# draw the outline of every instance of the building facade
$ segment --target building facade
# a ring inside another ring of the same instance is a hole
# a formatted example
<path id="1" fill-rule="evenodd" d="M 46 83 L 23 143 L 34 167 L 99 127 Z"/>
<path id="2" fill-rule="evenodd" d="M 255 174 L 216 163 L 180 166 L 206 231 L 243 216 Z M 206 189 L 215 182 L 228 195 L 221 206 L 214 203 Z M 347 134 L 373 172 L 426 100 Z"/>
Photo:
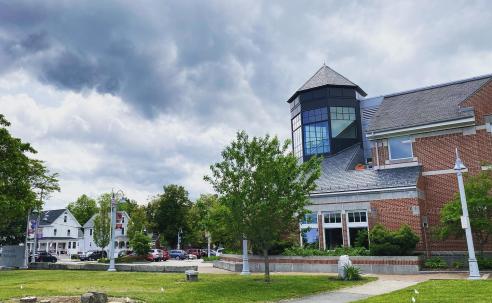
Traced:
<path id="1" fill-rule="evenodd" d="M 31 216 L 29 220 L 30 225 L 30 229 L 28 241 L 28 249 L 32 252 L 34 245 L 34 238 L 36 233 L 37 239 L 37 251 L 44 251 L 59 255 L 66 255 L 77 254 L 80 250 L 80 245 L 83 239 L 83 235 L 80 224 L 78 222 L 68 209 L 58 209 L 56 210 L 52 210 L 42 211 L 39 216 Z M 39 224 L 36 232 L 35 232 L 38 219 L 39 219 Z"/>
<path id="2" fill-rule="evenodd" d="M 127 232 L 128 231 L 129 215 L 124 211 L 118 211 L 116 218 L 115 243 L 114 241 L 115 253 L 115 257 L 117 257 L 119 252 L 130 248 L 129 240 Z M 88 253 L 86 252 L 93 251 L 102 250 L 109 251 L 109 245 L 103 248 L 97 246 L 94 241 L 94 220 L 97 215 L 98 214 L 94 214 L 83 226 L 84 232 L 83 243 L 81 244 L 83 253 Z"/>
<path id="3" fill-rule="evenodd" d="M 317 188 L 310 196 L 312 204 L 308 207 L 312 212 L 301 225 L 302 242 L 317 245 L 322 249 L 353 245 L 359 232 L 380 223 L 391 229 L 397 229 L 403 224 L 409 225 L 421 239 L 416 250 L 429 253 L 456 251 L 466 251 L 466 242 L 462 239 L 437 240 L 431 232 L 439 225 L 441 208 L 452 199 L 457 189 L 456 176 L 453 169 L 457 147 L 470 175 L 492 168 L 486 163 L 492 163 L 492 75 L 481 76 L 368 99 L 360 87 L 330 68 L 324 65 L 290 98 L 293 153 L 303 161 L 315 155 L 323 155 L 322 174 L 317 183 Z M 490 242 L 485 249 L 492 250 Z"/>

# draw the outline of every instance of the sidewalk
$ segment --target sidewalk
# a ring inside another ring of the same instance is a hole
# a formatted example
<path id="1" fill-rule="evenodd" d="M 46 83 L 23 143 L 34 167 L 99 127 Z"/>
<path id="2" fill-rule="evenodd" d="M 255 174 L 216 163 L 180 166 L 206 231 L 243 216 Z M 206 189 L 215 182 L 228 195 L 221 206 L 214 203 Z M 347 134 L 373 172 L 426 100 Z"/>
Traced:
<path id="1" fill-rule="evenodd" d="M 378 279 L 378 280 L 362 285 L 354 287 L 342 289 L 337 291 L 324 293 L 297 299 L 281 301 L 281 302 L 290 303 L 345 303 L 352 302 L 370 297 L 387 293 L 406 288 L 431 279 L 461 279 L 466 278 L 467 274 L 428 274 L 424 275 L 375 275 Z"/>

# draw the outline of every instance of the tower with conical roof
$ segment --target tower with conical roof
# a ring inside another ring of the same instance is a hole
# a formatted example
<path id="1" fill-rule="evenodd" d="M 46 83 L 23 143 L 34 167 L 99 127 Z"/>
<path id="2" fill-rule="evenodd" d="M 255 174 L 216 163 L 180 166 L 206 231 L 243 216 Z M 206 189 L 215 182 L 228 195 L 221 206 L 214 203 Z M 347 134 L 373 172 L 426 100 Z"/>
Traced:
<path id="1" fill-rule="evenodd" d="M 365 92 L 357 85 L 329 67 L 324 64 L 321 68 L 286 101 L 290 104 L 291 114 L 291 124 L 293 147 L 293 151 L 296 156 L 305 160 L 315 155 L 331 155 L 351 146 L 362 142 L 359 96 L 367 96 Z"/>

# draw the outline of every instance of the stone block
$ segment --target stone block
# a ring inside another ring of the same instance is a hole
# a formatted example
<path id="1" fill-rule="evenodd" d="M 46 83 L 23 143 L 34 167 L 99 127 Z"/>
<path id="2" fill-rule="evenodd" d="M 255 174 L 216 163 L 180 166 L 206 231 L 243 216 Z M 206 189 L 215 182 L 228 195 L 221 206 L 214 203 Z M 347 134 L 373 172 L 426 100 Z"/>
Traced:
<path id="1" fill-rule="evenodd" d="M 83 294 L 81 297 L 81 303 L 106 303 L 107 301 L 107 296 L 105 293 L 95 292 L 90 292 Z"/>
<path id="2" fill-rule="evenodd" d="M 186 280 L 186 281 L 191 282 L 199 281 L 198 280 L 198 271 L 194 270 L 187 270 L 186 272 L 185 270 Z"/>
<path id="3" fill-rule="evenodd" d="M 37 302 L 37 297 L 31 296 L 27 297 L 24 297 L 20 299 L 20 302 L 23 303 L 32 303 Z"/>

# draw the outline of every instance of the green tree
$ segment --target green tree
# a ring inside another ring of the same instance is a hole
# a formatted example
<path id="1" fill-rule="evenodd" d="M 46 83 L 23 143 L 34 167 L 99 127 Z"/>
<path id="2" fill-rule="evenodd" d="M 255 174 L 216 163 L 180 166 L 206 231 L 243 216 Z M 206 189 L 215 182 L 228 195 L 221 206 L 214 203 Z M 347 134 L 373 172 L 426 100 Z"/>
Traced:
<path id="1" fill-rule="evenodd" d="M 17 244 L 23 242 L 25 238 L 25 229 L 27 217 L 29 210 L 41 210 L 44 202 L 51 192 L 59 190 L 57 175 L 50 173 L 42 161 L 31 159 L 30 156 L 38 152 L 28 143 L 22 142 L 21 139 L 13 137 L 8 130 L 10 123 L 5 119 L 4 115 L 0 114 L 0 223 L 0 245 L 9 244 Z"/>
<path id="2" fill-rule="evenodd" d="M 142 206 L 138 207 L 132 211 L 132 215 L 128 224 L 128 230 L 127 234 L 131 242 L 133 240 L 138 233 L 144 233 L 147 229 L 147 219 L 145 211 L 145 208 Z"/>
<path id="3" fill-rule="evenodd" d="M 490 171 L 483 171 L 476 175 L 472 176 L 467 176 L 464 184 L 468 208 L 470 223 L 474 239 L 478 242 L 478 249 L 482 256 L 485 245 L 492 234 L 492 180 Z M 462 211 L 459 192 L 457 192 L 452 200 L 450 201 L 442 208 L 440 216 L 441 225 L 437 233 L 443 239 L 453 236 L 461 238 L 464 237 L 464 231 L 461 226 L 461 221 Z"/>
<path id="4" fill-rule="evenodd" d="M 131 217 L 133 216 L 133 212 L 137 210 L 139 207 L 138 202 L 132 199 L 128 199 L 123 203 L 119 203 L 118 206 L 118 211 L 124 211 Z"/>
<path id="5" fill-rule="evenodd" d="M 94 228 L 93 232 L 94 242 L 97 246 L 103 249 L 110 244 L 110 232 L 111 234 L 110 225 L 110 204 L 108 201 L 108 194 L 104 194 L 99 197 L 98 201 L 99 205 L 99 210 L 94 220 Z"/>
<path id="6" fill-rule="evenodd" d="M 191 203 L 188 196 L 188 192 L 181 186 L 172 184 L 170 185 L 164 186 L 164 193 L 157 196 L 150 202 L 150 209 L 154 211 L 150 216 L 155 224 L 154 226 L 155 230 L 162 236 L 166 243 L 174 247 L 177 243 L 177 236 L 180 229 L 183 233 L 184 239 L 188 237 L 189 228 L 187 218 Z"/>
<path id="7" fill-rule="evenodd" d="M 81 225 L 84 225 L 92 216 L 98 212 L 98 208 L 97 205 L 96 200 L 91 198 L 84 194 L 83 194 L 74 202 L 69 203 L 67 207 Z"/>
<path id="8" fill-rule="evenodd" d="M 135 252 L 138 256 L 143 256 L 147 255 L 150 250 L 150 242 L 151 240 L 145 233 L 141 232 L 136 232 L 132 240 L 130 240 L 130 244 Z"/>
<path id="9" fill-rule="evenodd" d="M 250 140 L 246 132 L 239 132 L 235 140 L 222 153 L 223 161 L 211 166 L 212 176 L 206 176 L 205 180 L 209 181 L 220 196 L 220 200 L 230 211 L 229 226 L 236 236 L 244 235 L 248 240 L 252 241 L 254 246 L 263 252 L 265 267 L 265 281 L 270 281 L 268 250 L 284 235 L 298 228 L 298 222 L 306 212 L 305 208 L 309 203 L 308 194 L 315 189 L 315 181 L 320 175 L 321 158 L 315 157 L 301 164 L 289 150 L 290 141 L 285 141 L 282 145 L 277 137 L 254 137 Z"/>

